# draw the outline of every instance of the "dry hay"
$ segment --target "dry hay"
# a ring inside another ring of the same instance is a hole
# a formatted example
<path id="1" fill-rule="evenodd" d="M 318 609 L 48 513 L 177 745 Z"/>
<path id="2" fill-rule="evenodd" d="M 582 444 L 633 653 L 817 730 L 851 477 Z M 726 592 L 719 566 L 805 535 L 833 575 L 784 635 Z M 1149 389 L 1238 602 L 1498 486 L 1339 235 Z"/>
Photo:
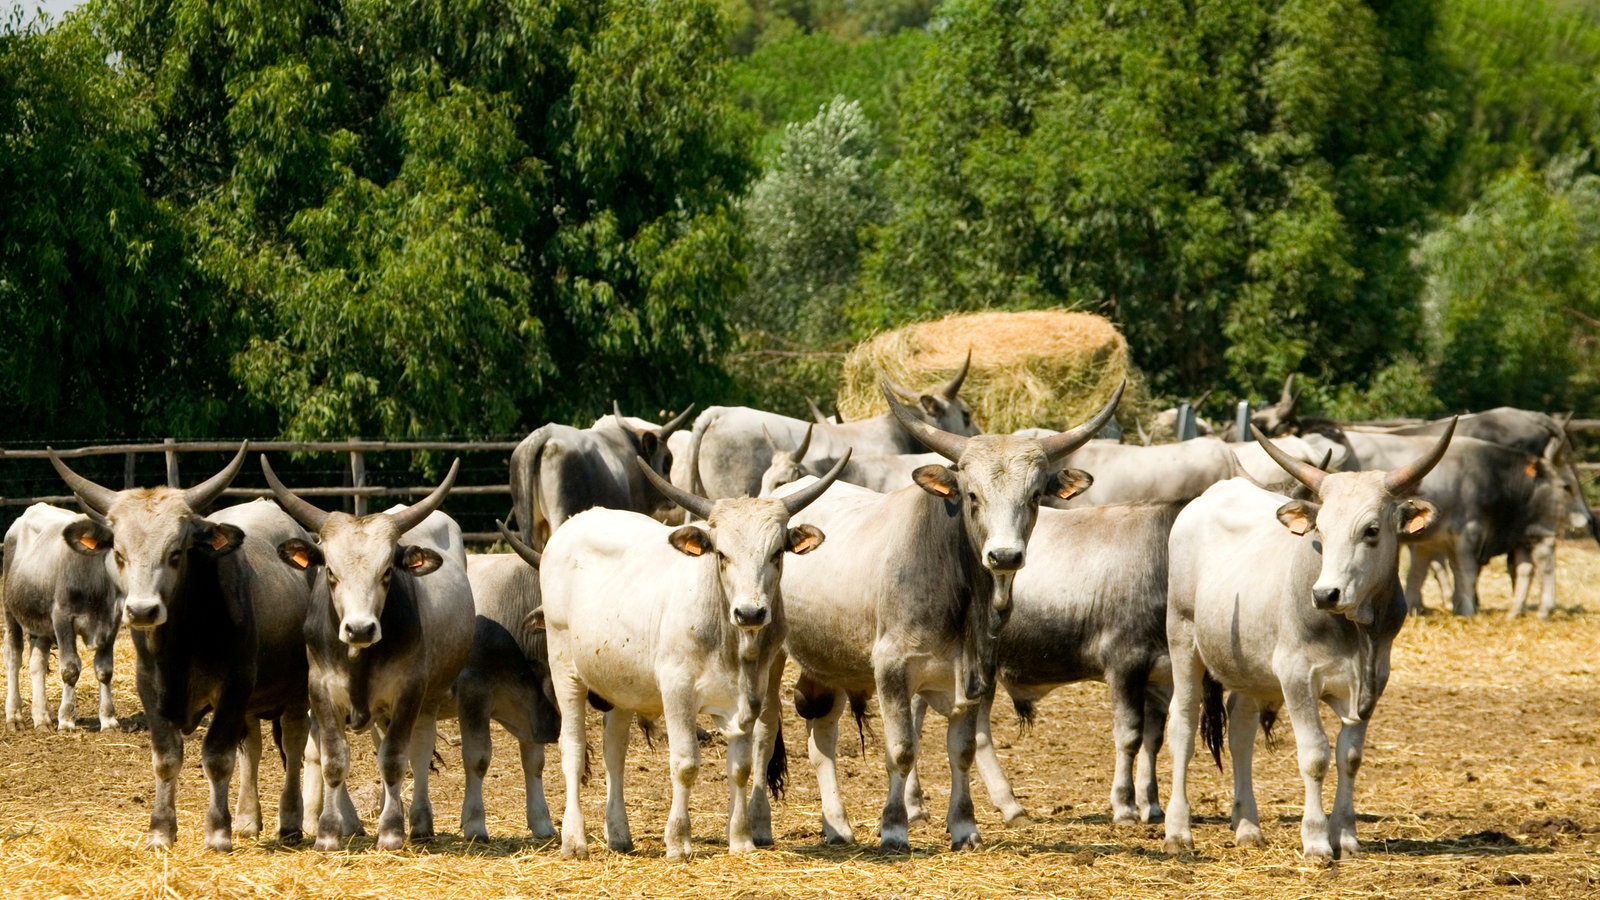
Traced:
<path id="1" fill-rule="evenodd" d="M 1141 380 L 1129 359 L 1127 342 L 1108 319 L 1093 314 L 1055 310 L 960 314 L 887 332 L 856 346 L 847 357 L 837 403 L 846 419 L 853 420 L 881 413 L 887 408 L 878 384 L 882 374 L 913 391 L 946 382 L 957 372 L 970 348 L 973 365 L 961 391 L 980 426 L 989 432 L 1002 433 L 1028 427 L 1061 428 L 1084 421 L 1101 408 L 1124 377 L 1131 383 L 1118 418 L 1131 424 Z"/>
<path id="2" fill-rule="evenodd" d="M 913 855 L 888 857 L 871 849 L 884 781 L 880 722 L 870 721 L 864 756 L 849 728 L 841 736 L 840 775 L 861 848 L 826 848 L 820 842 L 818 797 L 792 707 L 784 710 L 791 761 L 790 793 L 774 810 L 778 848 L 738 857 L 726 855 L 724 753 L 719 745 L 704 750 L 700 782 L 691 804 L 696 858 L 688 864 L 667 864 L 661 836 L 669 797 L 666 747 L 634 738 L 628 765 L 628 797 L 636 854 L 609 853 L 601 837 L 604 778 L 597 772 L 582 799 L 591 836 L 591 859 L 565 862 L 554 843 L 526 838 L 515 748 L 499 727 L 485 791 L 493 843 L 479 849 L 459 841 L 461 772 L 453 722 L 442 729 L 440 772 L 432 778 L 439 841 L 390 854 L 359 838 L 351 851 L 330 854 L 244 839 L 225 857 L 201 850 L 200 817 L 205 791 L 193 737 L 179 785 L 179 847 L 167 854 L 141 851 L 151 789 L 147 734 L 0 732 L 0 896 L 130 898 L 298 897 L 471 898 L 574 896 L 748 898 L 807 897 L 1398 897 L 1448 895 L 1578 898 L 1600 894 L 1600 744 L 1600 554 L 1591 543 L 1562 543 L 1562 611 L 1551 621 L 1503 619 L 1509 598 L 1502 569 L 1484 572 L 1485 615 L 1466 621 L 1438 613 L 1408 623 L 1395 644 L 1392 679 L 1374 717 L 1356 793 L 1364 855 L 1333 870 L 1298 857 L 1301 785 L 1287 721 L 1276 749 L 1257 745 L 1256 785 L 1267 849 L 1234 848 L 1227 824 L 1231 785 L 1202 754 L 1190 772 L 1197 852 L 1165 855 L 1160 826 L 1113 827 L 1107 818 L 1112 738 L 1105 687 L 1094 683 L 1063 688 L 1041 703 L 1036 728 L 1023 733 L 1009 709 L 997 708 L 995 734 L 1002 759 L 1036 824 L 1007 829 L 974 784 L 985 845 L 971 854 L 947 852 L 942 821 L 949 783 L 936 716 L 930 718 L 923 769 L 933 823 L 912 830 Z M 353 741 L 354 783 L 369 793 L 376 771 L 368 742 Z M 263 803 L 271 830 L 281 776 L 270 750 L 263 764 Z M 131 691 L 131 653 L 118 656 L 118 711 L 137 710 Z M 552 746 L 547 770 L 550 806 L 562 808 L 559 755 Z M 1163 753 L 1160 780 L 1164 796 L 1171 778 Z M 589 736 L 599 766 L 597 721 Z"/>

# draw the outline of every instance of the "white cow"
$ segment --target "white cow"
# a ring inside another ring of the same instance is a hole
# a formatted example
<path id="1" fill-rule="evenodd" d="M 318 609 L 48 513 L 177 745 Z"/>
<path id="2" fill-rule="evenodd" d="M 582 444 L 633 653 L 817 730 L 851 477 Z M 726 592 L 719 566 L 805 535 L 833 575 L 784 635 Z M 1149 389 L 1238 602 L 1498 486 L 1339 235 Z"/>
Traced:
<path id="1" fill-rule="evenodd" d="M 753 727 L 767 692 L 767 676 L 781 649 L 786 629 L 780 585 L 784 552 L 804 554 L 823 544 L 823 532 L 810 525 L 788 527 L 789 518 L 821 495 L 838 476 L 838 468 L 816 484 L 784 499 L 734 498 L 712 501 L 675 487 L 641 464 L 641 470 L 660 491 L 705 522 L 675 528 L 629 511 L 595 508 L 573 517 L 554 534 L 542 553 L 540 581 L 551 674 L 561 718 L 561 745 L 567 797 L 562 829 L 562 856 L 586 858 L 588 850 L 578 792 L 586 760 L 585 699 L 595 697 L 605 714 L 604 757 L 607 775 L 606 840 L 611 850 L 632 850 L 622 784 L 629 725 L 635 713 L 666 722 L 674 796 L 664 836 L 668 859 L 685 859 L 691 854 L 688 797 L 700 766 L 695 717 L 706 712 L 727 739 L 730 795 L 728 851 L 741 854 L 754 848 L 748 806 Z"/>
<path id="2" fill-rule="evenodd" d="M 1166 849 L 1171 852 L 1193 847 L 1187 777 L 1204 683 L 1207 742 L 1220 763 L 1221 724 L 1226 720 L 1234 773 L 1233 824 L 1240 847 L 1263 844 L 1251 781 L 1251 755 L 1256 721 L 1284 707 L 1292 720 L 1305 792 L 1301 847 L 1307 857 L 1335 857 L 1358 851 L 1352 786 L 1361 761 L 1367 724 L 1388 679 L 1390 647 L 1407 614 L 1397 572 L 1399 543 L 1427 528 L 1437 512 L 1430 502 L 1411 496 L 1424 476 L 1445 453 L 1450 430 L 1422 458 L 1389 472 L 1325 473 L 1284 453 L 1257 432 L 1257 439 L 1276 462 L 1310 490 L 1312 499 L 1294 501 L 1236 478 L 1214 486 L 1178 515 L 1170 537 L 1168 639 L 1174 686 L 1168 729 L 1174 774 L 1166 824 Z M 1338 783 L 1330 823 L 1322 808 L 1322 787 L 1329 760 L 1328 742 L 1319 717 L 1319 703 L 1327 703 L 1341 720 L 1336 757 Z M 1232 692 L 1225 714 L 1218 684 Z"/>

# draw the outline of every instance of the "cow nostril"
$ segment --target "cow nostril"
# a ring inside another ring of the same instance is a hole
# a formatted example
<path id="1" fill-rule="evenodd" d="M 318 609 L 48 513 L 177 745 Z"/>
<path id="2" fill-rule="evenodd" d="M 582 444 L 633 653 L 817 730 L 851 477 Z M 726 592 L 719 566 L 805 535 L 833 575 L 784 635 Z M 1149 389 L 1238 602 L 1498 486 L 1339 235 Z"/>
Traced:
<path id="1" fill-rule="evenodd" d="M 768 613 L 764 607 L 736 607 L 734 611 L 734 618 L 736 623 L 741 626 L 757 626 L 766 624 Z"/>
<path id="2" fill-rule="evenodd" d="M 1012 549 L 992 549 L 986 552 L 986 558 L 989 568 L 1004 571 L 1014 570 L 1021 567 L 1023 555 L 1020 550 Z"/>
<path id="3" fill-rule="evenodd" d="M 1335 588 L 1314 588 L 1313 593 L 1314 605 L 1319 608 L 1330 608 L 1335 607 L 1338 603 L 1340 595 L 1339 589 Z"/>

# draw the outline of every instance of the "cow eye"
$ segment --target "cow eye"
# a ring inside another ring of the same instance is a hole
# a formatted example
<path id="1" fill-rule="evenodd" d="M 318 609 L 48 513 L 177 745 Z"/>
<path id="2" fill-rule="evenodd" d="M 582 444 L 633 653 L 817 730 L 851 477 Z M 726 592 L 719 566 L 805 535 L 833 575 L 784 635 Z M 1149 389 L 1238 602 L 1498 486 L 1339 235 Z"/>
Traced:
<path id="1" fill-rule="evenodd" d="M 1369 542 L 1376 541 L 1379 536 L 1380 530 L 1379 526 L 1375 523 L 1368 525 L 1364 530 L 1362 535 L 1364 540 Z"/>
<path id="2" fill-rule="evenodd" d="M 381 583 L 383 587 L 387 588 L 391 582 L 391 570 L 384 570 L 381 576 Z"/>
<path id="3" fill-rule="evenodd" d="M 979 501 L 977 495 L 973 492 L 968 491 L 967 498 L 970 505 L 976 507 Z"/>
<path id="4" fill-rule="evenodd" d="M 170 554 L 167 560 L 167 565 L 173 568 L 177 568 L 181 561 L 181 551 L 175 551 Z"/>
<path id="5" fill-rule="evenodd" d="M 327 580 L 330 587 L 331 587 L 337 584 L 339 580 L 336 574 L 330 569 L 327 572 Z"/>
<path id="6" fill-rule="evenodd" d="M 119 549 L 114 552 L 114 558 L 116 563 L 119 568 L 125 566 L 125 558 L 123 554 Z"/>

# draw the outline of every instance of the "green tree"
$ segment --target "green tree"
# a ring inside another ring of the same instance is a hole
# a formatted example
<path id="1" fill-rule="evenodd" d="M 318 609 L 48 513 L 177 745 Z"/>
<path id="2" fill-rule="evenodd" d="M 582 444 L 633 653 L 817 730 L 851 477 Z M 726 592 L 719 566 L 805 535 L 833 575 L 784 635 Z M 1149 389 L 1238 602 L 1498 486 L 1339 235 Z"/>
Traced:
<path id="1" fill-rule="evenodd" d="M 1437 173 L 1442 137 L 1429 46 L 1433 20 L 1428 0 L 1385 3 L 1233 0 L 1199 5 L 1160 0 L 1123 3 L 1053 0 L 969 0 L 942 6 L 943 21 L 906 102 L 903 152 L 893 171 L 895 213 L 867 257 L 862 330 L 941 310 L 1072 305 L 1108 313 L 1125 329 L 1138 361 L 1160 391 L 1199 392 L 1226 380 L 1245 388 L 1280 384 L 1285 373 L 1303 370 L 1330 380 L 1365 380 L 1416 335 L 1416 281 L 1407 259 Z"/>

